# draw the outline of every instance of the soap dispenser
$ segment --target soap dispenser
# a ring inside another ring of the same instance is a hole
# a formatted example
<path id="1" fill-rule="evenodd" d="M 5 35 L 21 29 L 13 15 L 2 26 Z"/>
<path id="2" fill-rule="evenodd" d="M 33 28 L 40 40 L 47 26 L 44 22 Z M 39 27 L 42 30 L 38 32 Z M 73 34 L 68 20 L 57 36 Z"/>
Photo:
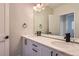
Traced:
<path id="1" fill-rule="evenodd" d="M 66 39 L 66 42 L 70 42 L 70 33 L 65 33 L 65 35 L 64 39 Z"/>

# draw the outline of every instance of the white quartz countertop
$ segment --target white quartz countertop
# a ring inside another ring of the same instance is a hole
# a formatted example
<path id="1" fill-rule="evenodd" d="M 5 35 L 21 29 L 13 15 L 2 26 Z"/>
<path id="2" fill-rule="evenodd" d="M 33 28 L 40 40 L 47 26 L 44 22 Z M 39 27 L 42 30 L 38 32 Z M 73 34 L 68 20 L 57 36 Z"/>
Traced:
<path id="1" fill-rule="evenodd" d="M 53 48 L 59 51 L 66 53 L 70 55 L 77 56 L 79 56 L 79 44 L 68 42 L 63 41 L 49 38 L 44 37 L 40 36 L 28 35 L 22 35 L 22 37 L 24 37 L 39 43 L 42 44 L 51 48 Z"/>

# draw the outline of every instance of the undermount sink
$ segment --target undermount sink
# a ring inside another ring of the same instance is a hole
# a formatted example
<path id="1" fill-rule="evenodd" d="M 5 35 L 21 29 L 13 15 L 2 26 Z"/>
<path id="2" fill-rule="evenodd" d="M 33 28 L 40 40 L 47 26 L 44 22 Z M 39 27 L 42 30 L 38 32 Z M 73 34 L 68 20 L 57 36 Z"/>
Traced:
<path id="1" fill-rule="evenodd" d="M 73 47 L 77 48 L 78 46 L 78 44 L 71 43 L 71 42 L 59 41 L 54 41 L 50 43 L 53 45 L 59 47 L 66 49 L 68 48 L 73 49 Z"/>

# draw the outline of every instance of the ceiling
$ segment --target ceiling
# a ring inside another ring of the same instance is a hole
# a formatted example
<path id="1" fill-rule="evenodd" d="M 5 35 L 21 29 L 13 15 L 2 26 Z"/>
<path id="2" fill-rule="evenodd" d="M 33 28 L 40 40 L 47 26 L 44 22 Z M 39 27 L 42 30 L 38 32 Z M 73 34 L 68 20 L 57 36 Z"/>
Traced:
<path id="1" fill-rule="evenodd" d="M 50 7 L 51 8 L 55 8 L 60 6 L 66 3 L 43 3 L 44 5 Z M 37 3 L 33 3 L 33 5 L 39 4 Z"/>
<path id="2" fill-rule="evenodd" d="M 51 8 L 55 8 L 60 6 L 64 4 L 65 3 L 48 3 L 47 6 L 49 6 Z"/>

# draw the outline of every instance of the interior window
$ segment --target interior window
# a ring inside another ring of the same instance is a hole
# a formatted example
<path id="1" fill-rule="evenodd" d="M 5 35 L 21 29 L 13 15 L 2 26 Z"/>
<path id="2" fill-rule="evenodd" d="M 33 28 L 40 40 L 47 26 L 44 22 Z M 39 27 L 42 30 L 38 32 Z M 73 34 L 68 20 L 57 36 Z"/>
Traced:
<path id="1" fill-rule="evenodd" d="M 60 28 L 61 32 L 61 35 L 65 35 L 65 33 L 70 33 L 71 37 L 74 37 L 74 13 L 70 13 L 70 14 L 63 15 L 61 16 L 61 20 L 60 25 L 61 23 L 60 27 L 61 29 Z"/>

